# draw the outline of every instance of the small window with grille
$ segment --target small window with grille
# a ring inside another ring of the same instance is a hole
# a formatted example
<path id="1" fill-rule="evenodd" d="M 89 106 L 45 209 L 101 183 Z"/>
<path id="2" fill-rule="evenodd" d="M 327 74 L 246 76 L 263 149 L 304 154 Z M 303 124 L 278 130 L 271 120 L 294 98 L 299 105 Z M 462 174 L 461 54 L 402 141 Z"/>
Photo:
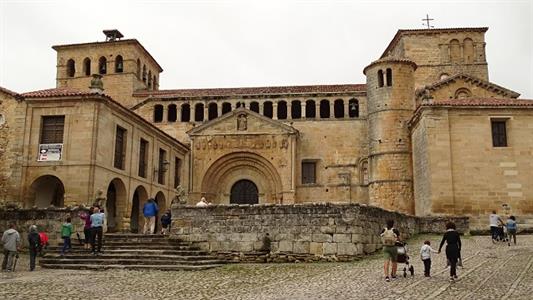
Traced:
<path id="1" fill-rule="evenodd" d="M 507 130 L 506 126 L 507 120 L 505 119 L 491 119 L 491 127 L 492 135 L 493 147 L 506 147 L 508 146 L 507 139 Z"/>
<path id="2" fill-rule="evenodd" d="M 42 116 L 42 125 L 40 137 L 40 144 L 58 144 L 63 143 L 64 126 L 65 116 Z"/>
<path id="3" fill-rule="evenodd" d="M 316 183 L 316 161 L 303 161 L 302 164 L 302 184 L 312 184 Z"/>

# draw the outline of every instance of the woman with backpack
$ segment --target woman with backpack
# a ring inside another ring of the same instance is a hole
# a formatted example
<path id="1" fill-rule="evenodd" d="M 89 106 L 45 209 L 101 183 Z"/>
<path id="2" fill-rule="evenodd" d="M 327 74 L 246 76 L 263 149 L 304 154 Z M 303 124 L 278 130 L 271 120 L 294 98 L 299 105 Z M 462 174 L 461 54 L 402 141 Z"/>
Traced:
<path id="1" fill-rule="evenodd" d="M 386 227 L 381 231 L 380 235 L 382 240 L 383 246 L 383 252 L 385 257 L 384 268 L 385 279 L 388 283 L 392 279 L 396 279 L 397 263 L 397 248 L 395 244 L 399 240 L 400 234 L 398 230 L 394 228 L 394 221 L 389 219 L 386 223 Z M 389 278 L 389 264 L 392 264 L 391 269 L 391 275 Z"/>

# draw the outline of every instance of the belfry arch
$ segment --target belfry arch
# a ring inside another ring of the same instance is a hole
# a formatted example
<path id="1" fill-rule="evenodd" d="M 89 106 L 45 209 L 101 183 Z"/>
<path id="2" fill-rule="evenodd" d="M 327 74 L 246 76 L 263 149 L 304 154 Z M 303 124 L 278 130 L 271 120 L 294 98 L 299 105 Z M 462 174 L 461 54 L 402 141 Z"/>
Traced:
<path id="1" fill-rule="evenodd" d="M 275 167 L 265 158 L 257 154 L 249 152 L 233 152 L 222 157 L 215 161 L 207 170 L 201 184 L 201 192 L 206 195 L 209 201 L 216 203 L 230 203 L 232 188 L 237 183 L 244 180 L 249 181 L 255 185 L 257 189 L 258 197 L 257 203 L 279 203 L 282 198 L 282 184 L 280 176 Z"/>

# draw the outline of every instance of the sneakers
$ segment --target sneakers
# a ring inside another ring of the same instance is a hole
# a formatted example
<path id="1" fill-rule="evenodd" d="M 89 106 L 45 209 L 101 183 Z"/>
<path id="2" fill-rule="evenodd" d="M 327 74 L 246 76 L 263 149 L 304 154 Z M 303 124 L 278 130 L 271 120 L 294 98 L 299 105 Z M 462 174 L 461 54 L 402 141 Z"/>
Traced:
<path id="1" fill-rule="evenodd" d="M 386 275 L 385 280 L 386 282 L 390 282 L 390 278 L 387 276 Z"/>
<path id="2" fill-rule="evenodd" d="M 395 275 L 391 275 L 391 279 L 395 279 L 398 277 Z"/>
<path id="3" fill-rule="evenodd" d="M 455 282 L 455 281 L 454 277 L 450 277 L 450 279 L 449 279 L 451 283 Z"/>

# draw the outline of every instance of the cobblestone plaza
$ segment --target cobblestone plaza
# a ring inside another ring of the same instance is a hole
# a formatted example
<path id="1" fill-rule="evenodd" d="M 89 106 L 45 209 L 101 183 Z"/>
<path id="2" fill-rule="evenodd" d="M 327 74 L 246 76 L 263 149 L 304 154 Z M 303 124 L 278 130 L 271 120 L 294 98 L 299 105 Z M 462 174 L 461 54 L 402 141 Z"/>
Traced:
<path id="1" fill-rule="evenodd" d="M 430 239 L 433 247 L 438 248 L 440 236 L 427 236 L 418 236 L 409 241 L 411 260 L 415 268 L 415 277 L 401 277 L 389 283 L 384 282 L 381 255 L 369 256 L 353 263 L 235 264 L 205 271 L 190 272 L 138 271 L 115 270 L 105 271 L 46 270 L 38 268 L 36 272 L 28 272 L 28 256 L 21 256 L 15 273 L 0 273 L 0 299 L 83 299 L 95 297 L 106 299 L 384 299 L 530 299 L 533 292 L 533 235 L 518 235 L 518 245 L 509 247 L 505 244 L 493 244 L 487 236 L 464 236 L 462 253 L 464 268 L 458 270 L 459 278 L 455 283 L 449 283 L 444 252 L 433 255 L 432 278 L 426 278 L 422 276 L 423 267 L 418 254 L 423 240 Z M 404 266 L 400 264 L 399 271 Z"/>

